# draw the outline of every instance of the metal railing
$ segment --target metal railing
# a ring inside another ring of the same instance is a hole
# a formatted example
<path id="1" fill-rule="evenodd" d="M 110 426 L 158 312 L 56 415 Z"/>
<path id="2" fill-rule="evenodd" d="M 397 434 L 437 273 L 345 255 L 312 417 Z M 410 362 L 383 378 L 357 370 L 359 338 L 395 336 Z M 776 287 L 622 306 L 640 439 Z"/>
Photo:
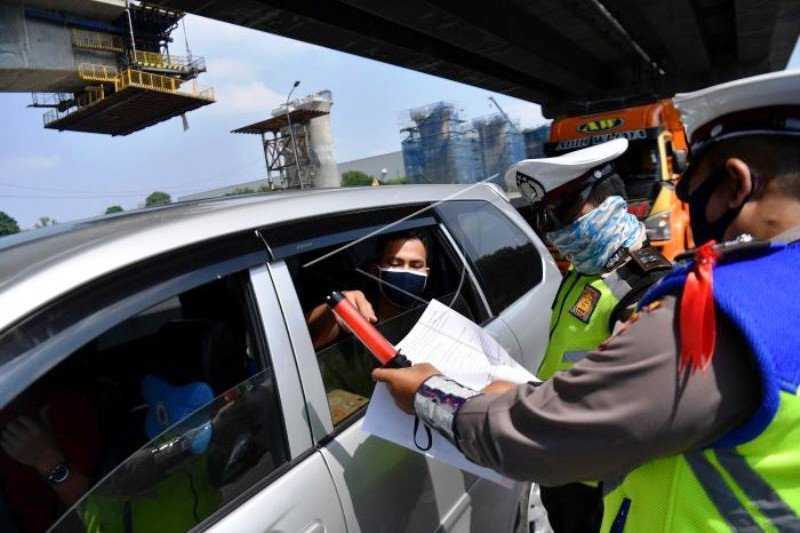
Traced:
<path id="1" fill-rule="evenodd" d="M 214 101 L 215 97 L 213 88 L 201 88 L 192 83 L 190 90 L 179 90 L 183 81 L 176 78 L 129 69 L 120 73 L 116 87 L 118 91 L 130 86 L 135 86 L 149 89 L 189 95 L 198 98 Z"/>
<path id="2" fill-rule="evenodd" d="M 205 59 L 202 57 L 195 57 L 191 59 L 181 56 L 136 50 L 130 52 L 130 57 L 133 64 L 146 68 L 154 68 L 179 72 L 206 72 L 206 67 Z"/>
<path id="3" fill-rule="evenodd" d="M 31 95 L 32 107 L 55 107 L 74 98 L 71 93 L 41 93 L 33 92 Z"/>
<path id="4" fill-rule="evenodd" d="M 117 90 L 121 90 L 132 85 L 160 91 L 176 92 L 180 86 L 181 80 L 172 77 L 149 73 L 131 69 L 128 69 L 121 72 L 118 78 Z"/>
<path id="5" fill-rule="evenodd" d="M 105 90 L 103 86 L 91 86 L 85 88 L 85 92 L 73 98 L 74 104 L 65 109 L 60 109 L 56 108 L 50 110 L 43 115 L 43 121 L 45 126 L 54 121 L 59 120 L 75 112 L 100 101 L 105 98 Z"/>
<path id="6" fill-rule="evenodd" d="M 117 68 L 113 66 L 101 65 L 85 63 L 78 64 L 78 73 L 81 80 L 116 82 L 120 73 Z"/>
<path id="7" fill-rule="evenodd" d="M 73 47 L 95 50 L 110 51 L 119 53 L 124 52 L 124 44 L 123 40 L 120 36 L 111 34 L 91 31 L 74 28 L 71 30 L 72 42 Z"/>

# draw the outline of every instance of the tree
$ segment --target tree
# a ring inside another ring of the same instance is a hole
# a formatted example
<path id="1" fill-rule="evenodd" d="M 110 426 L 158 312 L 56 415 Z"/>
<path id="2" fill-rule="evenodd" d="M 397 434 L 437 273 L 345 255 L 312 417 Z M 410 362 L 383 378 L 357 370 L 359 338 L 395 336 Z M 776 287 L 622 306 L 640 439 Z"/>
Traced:
<path id="1" fill-rule="evenodd" d="M 34 223 L 34 228 L 38 229 L 54 225 L 58 223 L 58 221 L 48 216 L 41 216 L 35 224 Z"/>
<path id="2" fill-rule="evenodd" d="M 20 232 L 20 229 L 16 220 L 4 212 L 0 210 L 0 236 L 8 235 L 13 234 Z"/>
<path id="3" fill-rule="evenodd" d="M 342 187 L 361 186 L 368 186 L 372 184 L 373 178 L 367 174 L 363 172 L 355 170 L 351 170 L 343 173 L 341 183 Z"/>
<path id="4" fill-rule="evenodd" d="M 107 208 L 105 212 L 106 215 L 115 213 L 122 212 L 124 211 L 122 207 L 118 205 L 112 205 Z"/>
<path id="5" fill-rule="evenodd" d="M 172 202 L 171 198 L 169 194 L 161 191 L 155 191 L 148 196 L 145 201 L 145 206 L 149 207 L 167 205 Z"/>

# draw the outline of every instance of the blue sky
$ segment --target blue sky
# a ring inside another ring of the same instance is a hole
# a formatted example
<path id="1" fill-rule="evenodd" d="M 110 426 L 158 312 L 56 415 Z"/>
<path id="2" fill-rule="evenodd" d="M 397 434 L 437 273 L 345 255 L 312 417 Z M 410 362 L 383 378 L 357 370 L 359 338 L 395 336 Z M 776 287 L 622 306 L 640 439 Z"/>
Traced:
<path id="1" fill-rule="evenodd" d="M 264 176 L 263 156 L 256 136 L 230 134 L 231 129 L 262 119 L 283 101 L 295 80 L 302 80 L 295 97 L 326 89 L 333 91 L 332 126 L 336 159 L 344 161 L 400 149 L 399 116 L 403 110 L 445 99 L 462 105 L 470 118 L 494 112 L 487 101 L 492 92 L 304 43 L 188 15 L 185 22 L 193 54 L 207 57 L 208 72 L 199 78 L 199 84 L 215 87 L 218 102 L 188 114 L 190 129 L 184 133 L 179 117 L 123 138 L 43 129 L 40 110 L 27 108 L 31 95 L 0 93 L 0 209 L 15 218 L 22 228 L 30 228 L 41 215 L 63 221 L 101 215 L 107 206 L 118 204 L 127 209 L 137 207 L 152 190 L 164 190 L 175 198 L 195 192 L 258 179 Z M 493 94 L 509 115 L 519 119 L 524 128 L 544 123 L 539 106 L 502 95 Z M 174 36 L 179 53 L 183 53 L 183 36 L 179 29 Z M 796 48 L 790 64 L 800 66 L 800 54 Z"/>

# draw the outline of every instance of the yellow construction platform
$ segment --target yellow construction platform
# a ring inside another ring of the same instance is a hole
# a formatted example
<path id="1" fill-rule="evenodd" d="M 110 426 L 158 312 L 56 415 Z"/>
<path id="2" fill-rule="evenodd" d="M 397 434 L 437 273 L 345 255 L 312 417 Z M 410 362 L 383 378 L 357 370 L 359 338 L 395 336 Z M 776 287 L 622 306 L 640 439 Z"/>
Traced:
<path id="1" fill-rule="evenodd" d="M 126 135 L 214 102 L 213 93 L 194 95 L 182 92 L 172 92 L 129 85 L 108 96 L 68 114 L 46 123 L 45 127 L 62 131 L 74 131 L 115 135 Z"/>

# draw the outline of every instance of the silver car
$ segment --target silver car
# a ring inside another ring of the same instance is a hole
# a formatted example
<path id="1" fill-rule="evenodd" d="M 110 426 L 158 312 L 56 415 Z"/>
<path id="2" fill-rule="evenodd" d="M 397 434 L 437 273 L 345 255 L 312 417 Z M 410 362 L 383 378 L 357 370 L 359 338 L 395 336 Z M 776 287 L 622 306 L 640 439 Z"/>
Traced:
<path id="1" fill-rule="evenodd" d="M 39 471 L 0 451 L 0 530 L 49 527 L 54 531 L 140 532 L 189 530 L 313 532 L 440 531 L 512 531 L 526 528 L 527 486 L 502 487 L 363 433 L 361 425 L 373 384 L 368 374 L 374 365 L 361 346 L 347 335 L 315 351 L 305 317 L 326 292 L 373 284 L 362 268 L 375 253 L 377 234 L 414 230 L 427 237 L 430 274 L 424 297 L 444 301 L 486 328 L 524 367 L 536 369 L 546 347 L 551 304 L 561 276 L 546 249 L 498 188 L 490 185 L 442 186 L 386 187 L 270 194 L 178 204 L 60 225 L 0 239 L 0 424 L 28 419 L 28 452 L 54 448 L 64 460 Z M 392 340 L 403 336 L 419 315 L 418 307 L 377 325 Z"/>

